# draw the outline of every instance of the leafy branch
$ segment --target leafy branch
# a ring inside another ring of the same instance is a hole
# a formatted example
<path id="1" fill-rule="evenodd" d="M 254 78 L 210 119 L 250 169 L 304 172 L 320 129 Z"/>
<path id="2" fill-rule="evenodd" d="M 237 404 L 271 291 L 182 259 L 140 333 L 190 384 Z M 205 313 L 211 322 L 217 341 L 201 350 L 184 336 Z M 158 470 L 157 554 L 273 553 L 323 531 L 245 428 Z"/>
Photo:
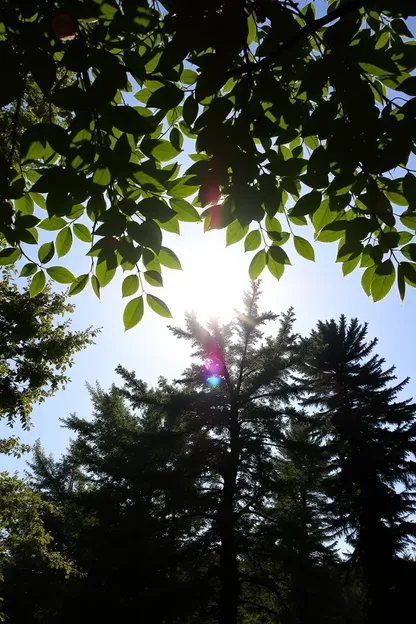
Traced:
<path id="1" fill-rule="evenodd" d="M 282 54 L 310 36 L 315 35 L 321 28 L 342 17 L 371 3 L 371 0 L 353 0 L 340 6 L 326 15 L 322 17 L 309 22 L 292 37 L 281 44 L 272 52 L 259 61 L 254 63 L 246 63 L 230 71 L 229 74 L 233 76 L 237 76 L 248 73 L 257 72 L 271 65 Z"/>

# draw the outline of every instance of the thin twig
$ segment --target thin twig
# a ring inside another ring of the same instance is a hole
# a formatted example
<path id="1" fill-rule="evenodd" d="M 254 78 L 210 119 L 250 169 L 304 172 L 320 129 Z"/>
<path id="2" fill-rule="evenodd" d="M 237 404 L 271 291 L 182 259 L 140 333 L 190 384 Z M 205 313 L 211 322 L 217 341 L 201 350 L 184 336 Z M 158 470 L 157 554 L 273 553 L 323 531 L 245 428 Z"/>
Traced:
<path id="1" fill-rule="evenodd" d="M 280 56 L 285 52 L 308 37 L 315 34 L 324 26 L 349 13 L 359 9 L 370 3 L 372 0 L 352 0 L 348 3 L 342 4 L 341 6 L 324 16 L 308 23 L 302 28 L 292 37 L 278 46 L 275 50 L 256 63 L 246 63 L 230 71 L 230 75 L 235 76 L 241 75 L 247 73 L 256 72 L 267 67 Z"/>

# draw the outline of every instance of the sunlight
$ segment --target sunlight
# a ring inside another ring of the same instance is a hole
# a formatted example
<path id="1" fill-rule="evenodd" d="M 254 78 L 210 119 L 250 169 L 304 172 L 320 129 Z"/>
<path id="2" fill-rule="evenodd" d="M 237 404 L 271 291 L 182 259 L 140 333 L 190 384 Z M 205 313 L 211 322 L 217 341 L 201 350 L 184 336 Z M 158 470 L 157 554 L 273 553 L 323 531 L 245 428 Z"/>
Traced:
<path id="1" fill-rule="evenodd" d="M 205 235 L 201 232 L 200 238 L 195 237 L 192 245 L 182 250 L 181 257 L 184 270 L 177 282 L 174 296 L 176 309 L 181 317 L 185 311 L 195 310 L 201 323 L 206 324 L 211 318 L 217 318 L 221 324 L 228 322 L 235 316 L 234 310 L 240 307 L 243 290 L 249 286 L 249 279 L 247 273 L 247 266 L 241 258 L 241 250 L 234 248 L 225 248 L 223 236 L 213 234 Z M 198 253 L 195 252 L 195 243 L 200 242 L 198 246 Z"/>

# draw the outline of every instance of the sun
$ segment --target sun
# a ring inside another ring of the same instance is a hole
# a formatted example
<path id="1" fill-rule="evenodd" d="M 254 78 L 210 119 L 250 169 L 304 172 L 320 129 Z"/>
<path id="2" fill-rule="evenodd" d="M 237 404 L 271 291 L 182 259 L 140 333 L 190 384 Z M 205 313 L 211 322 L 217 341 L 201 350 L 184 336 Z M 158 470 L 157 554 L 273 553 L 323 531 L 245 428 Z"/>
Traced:
<path id="1" fill-rule="evenodd" d="M 241 308 L 243 292 L 249 287 L 249 282 L 246 264 L 240 250 L 225 247 L 223 238 L 209 234 L 202 238 L 198 253 L 181 253 L 181 260 L 183 264 L 183 274 L 177 276 L 173 295 L 176 318 L 181 318 L 186 311 L 195 311 L 201 324 L 205 324 L 212 318 L 218 319 L 220 323 L 224 324 L 232 320 L 235 315 L 235 310 Z"/>

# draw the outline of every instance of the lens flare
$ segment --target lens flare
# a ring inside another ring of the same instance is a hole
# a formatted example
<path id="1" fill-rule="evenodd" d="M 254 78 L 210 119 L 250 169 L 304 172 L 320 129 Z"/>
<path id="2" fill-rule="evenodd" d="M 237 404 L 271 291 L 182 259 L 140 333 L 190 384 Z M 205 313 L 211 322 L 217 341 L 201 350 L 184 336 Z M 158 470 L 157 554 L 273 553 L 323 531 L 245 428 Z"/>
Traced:
<path id="1" fill-rule="evenodd" d="M 213 375 L 207 378 L 207 383 L 212 387 L 218 387 L 220 383 L 220 377 L 216 376 L 217 375 Z"/>

